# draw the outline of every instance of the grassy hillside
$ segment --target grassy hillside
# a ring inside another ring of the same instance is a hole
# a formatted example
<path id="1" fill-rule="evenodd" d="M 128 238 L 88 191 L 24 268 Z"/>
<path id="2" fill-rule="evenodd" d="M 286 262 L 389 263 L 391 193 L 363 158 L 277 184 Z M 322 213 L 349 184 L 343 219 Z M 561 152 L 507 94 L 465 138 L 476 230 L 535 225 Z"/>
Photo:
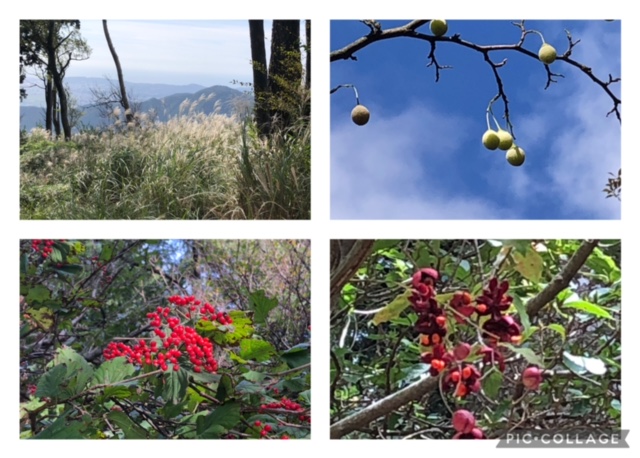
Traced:
<path id="1" fill-rule="evenodd" d="M 139 125 L 115 123 L 111 128 L 103 131 L 88 131 L 75 135 L 71 141 L 51 140 L 45 130 L 35 129 L 29 134 L 23 133 L 21 141 L 21 219 L 310 219 L 310 125 L 304 121 L 267 141 L 256 136 L 255 127 L 249 119 L 191 112 L 162 123 L 151 123 L 139 118 Z"/>

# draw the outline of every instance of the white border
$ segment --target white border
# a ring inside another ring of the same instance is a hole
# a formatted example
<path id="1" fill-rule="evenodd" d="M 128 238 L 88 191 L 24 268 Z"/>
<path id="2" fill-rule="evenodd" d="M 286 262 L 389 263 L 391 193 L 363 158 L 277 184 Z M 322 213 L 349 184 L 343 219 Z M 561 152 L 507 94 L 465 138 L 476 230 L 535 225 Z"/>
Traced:
<path id="1" fill-rule="evenodd" d="M 8 171 L 3 181 L 2 213 L 5 230 L 3 234 L 5 253 L 2 264 L 2 281 L 9 292 L 1 335 L 8 353 L 5 360 L 6 374 L 0 378 L 6 400 L 0 431 L 9 454 L 30 453 L 49 456 L 110 456 L 116 451 L 133 456 L 157 452 L 191 454 L 257 453 L 267 457 L 297 457 L 317 450 L 318 454 L 337 453 L 348 456 L 387 456 L 394 453 L 434 456 L 452 451 L 499 454 L 494 442 L 437 441 L 426 444 L 403 445 L 396 441 L 328 441 L 329 364 L 328 305 L 329 238 L 336 238 L 561 238 L 622 238 L 624 249 L 623 271 L 628 282 L 625 291 L 632 286 L 636 277 L 637 241 L 631 231 L 636 204 L 637 143 L 631 141 L 630 130 L 623 130 L 622 146 L 625 175 L 633 179 L 625 181 L 626 231 L 621 221 L 375 221 L 329 221 L 329 19 L 350 19 L 366 17 L 400 19 L 427 15 L 456 19 L 508 19 L 512 18 L 559 19 L 623 19 L 623 64 L 625 123 L 637 129 L 637 50 L 637 26 L 630 2 L 612 0 L 596 3 L 539 0 L 535 2 L 510 2 L 462 0 L 435 2 L 396 1 L 388 2 L 298 2 L 245 0 L 240 2 L 210 2 L 183 0 L 176 4 L 113 0 L 102 4 L 85 1 L 48 2 L 33 0 L 29 2 L 9 3 L 3 10 L 0 44 L 5 71 L 0 74 L 4 116 L 1 126 L 5 145 L 3 149 Z M 310 238 L 312 242 L 312 302 L 313 362 L 312 381 L 313 427 L 311 441 L 266 442 L 262 441 L 142 441 L 106 441 L 48 442 L 18 440 L 17 400 L 18 334 L 16 307 L 18 292 L 17 245 L 19 238 L 51 238 Z M 18 19 L 77 17 L 83 19 L 102 19 L 106 12 L 107 19 L 257 19 L 312 19 L 312 221 L 288 222 L 258 222 L 250 221 L 198 222 L 164 221 L 130 222 L 123 221 L 77 222 L 19 221 L 19 188 L 17 71 L 11 70 L 18 57 Z M 630 442 L 633 446 L 638 421 L 633 418 L 638 399 L 630 370 L 624 370 L 623 427 L 631 429 Z M 637 342 L 630 339 L 637 316 L 636 303 L 626 301 L 622 338 L 637 348 Z M 539 450 L 516 450 L 518 456 L 534 456 Z M 598 450 L 580 450 L 583 456 L 600 456 Z M 561 450 L 543 450 L 548 455 L 567 453 Z"/>

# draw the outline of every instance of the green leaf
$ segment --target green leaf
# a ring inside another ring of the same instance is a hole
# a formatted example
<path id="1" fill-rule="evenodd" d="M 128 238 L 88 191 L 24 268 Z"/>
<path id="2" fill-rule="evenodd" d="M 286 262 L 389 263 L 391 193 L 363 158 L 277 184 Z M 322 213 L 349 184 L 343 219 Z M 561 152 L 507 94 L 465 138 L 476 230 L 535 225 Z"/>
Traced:
<path id="1" fill-rule="evenodd" d="M 227 430 L 223 427 L 219 425 L 213 425 L 208 428 L 203 430 L 197 434 L 196 439 L 219 439 L 222 435 L 226 433 Z M 198 421 L 202 423 L 204 422 L 204 418 L 199 416 Z"/>
<path id="2" fill-rule="evenodd" d="M 582 311 L 589 314 L 600 317 L 608 319 L 613 319 L 609 312 L 603 308 L 595 304 L 586 301 L 580 300 L 570 302 L 566 302 L 563 304 L 563 308 L 571 308 Z"/>
<path id="3" fill-rule="evenodd" d="M 530 240 L 516 239 L 510 240 L 503 240 L 503 247 L 511 247 L 515 248 L 516 252 L 522 255 L 526 255 L 532 248 Z"/>
<path id="4" fill-rule="evenodd" d="M 165 404 L 159 411 L 165 419 L 169 419 L 174 418 L 180 415 L 187 410 L 189 403 L 188 399 L 182 402 L 177 404 Z"/>
<path id="5" fill-rule="evenodd" d="M 121 429 L 124 435 L 125 439 L 147 439 L 148 436 L 147 432 L 131 420 L 124 412 L 118 411 L 111 411 L 107 414 L 107 418 Z"/>
<path id="6" fill-rule="evenodd" d="M 574 294 L 572 290 L 569 288 L 565 288 L 567 289 L 562 290 L 556 297 L 557 302 L 561 304 L 565 302 L 567 300 Z"/>
<path id="7" fill-rule="evenodd" d="M 544 363 L 535 353 L 532 349 L 528 348 L 519 348 L 507 343 L 500 343 L 500 346 L 507 348 L 511 351 L 522 356 L 524 358 L 531 364 L 536 365 L 540 367 L 544 367 Z"/>
<path id="8" fill-rule="evenodd" d="M 103 395 L 105 399 L 112 398 L 120 399 L 124 399 L 128 398 L 132 396 L 130 389 L 124 386 L 108 386 L 104 388 Z"/>
<path id="9" fill-rule="evenodd" d="M 601 359 L 592 357 L 587 357 L 575 355 L 565 351 L 563 354 L 563 362 L 572 371 L 580 375 L 584 374 L 587 372 L 597 375 L 604 375 L 606 372 L 606 365 Z"/>
<path id="10" fill-rule="evenodd" d="M 27 253 L 23 253 L 20 258 L 20 271 L 22 275 L 26 275 L 28 272 L 28 267 L 29 257 Z"/>
<path id="11" fill-rule="evenodd" d="M 40 398 L 46 397 L 53 398 L 58 398 L 61 393 L 62 385 L 66 378 L 67 370 L 66 366 L 62 365 L 58 365 L 45 372 L 38 382 L 37 389 L 35 395 Z"/>
<path id="12" fill-rule="evenodd" d="M 203 427 L 203 432 L 209 429 L 213 426 L 219 426 L 227 430 L 231 429 L 239 423 L 241 418 L 241 407 L 240 402 L 229 402 L 218 407 L 212 412 L 204 418 Z"/>
<path id="13" fill-rule="evenodd" d="M 270 311 L 278 305 L 277 299 L 273 298 L 268 298 L 263 290 L 252 293 L 249 297 L 249 308 L 255 312 L 254 317 L 254 324 L 261 324 L 265 323 L 267 317 Z"/>
<path id="14" fill-rule="evenodd" d="M 380 311 L 373 316 L 372 323 L 376 326 L 399 316 L 401 312 L 405 310 L 410 305 L 409 298 L 412 293 L 410 289 L 399 295 L 394 299 Z"/>
<path id="15" fill-rule="evenodd" d="M 228 354 L 230 357 L 230 359 L 239 364 L 244 365 L 248 363 L 248 361 L 242 358 L 235 353 L 233 352 L 229 352 Z"/>
<path id="16" fill-rule="evenodd" d="M 70 397 L 80 393 L 86 388 L 87 384 L 93 375 L 93 367 L 79 354 L 74 350 L 70 348 L 63 348 L 58 351 L 53 361 L 54 366 L 63 365 L 67 366 L 66 377 L 66 393 Z"/>
<path id="17" fill-rule="evenodd" d="M 291 369 L 299 367 L 310 363 L 311 352 L 310 351 L 310 343 L 303 343 L 295 346 L 290 349 L 285 351 L 280 354 L 281 357 L 287 364 Z"/>
<path id="18" fill-rule="evenodd" d="M 239 383 L 236 387 L 237 392 L 244 394 L 249 394 L 264 393 L 264 387 L 258 384 L 244 380 Z"/>
<path id="19" fill-rule="evenodd" d="M 517 311 L 525 333 L 527 332 L 531 326 L 529 316 L 527 312 L 526 307 L 521 297 L 514 295 L 513 298 L 513 304 Z"/>
<path id="20" fill-rule="evenodd" d="M 562 336 L 562 340 L 565 341 L 566 337 L 566 332 L 565 328 L 561 325 L 556 323 L 554 323 L 547 326 L 545 327 L 554 331 Z"/>
<path id="21" fill-rule="evenodd" d="M 246 313 L 242 311 L 231 311 L 229 314 L 233 321 L 230 331 L 225 332 L 215 331 L 214 334 L 214 341 L 221 345 L 234 345 L 243 339 L 248 338 L 252 335 L 254 330 L 251 319 L 247 317 Z"/>
<path id="22" fill-rule="evenodd" d="M 253 382 L 260 382 L 266 378 L 266 374 L 260 372 L 254 371 L 248 371 L 241 375 L 247 380 Z"/>
<path id="23" fill-rule="evenodd" d="M 482 386 L 483 390 L 488 397 L 495 400 L 498 396 L 503 380 L 503 374 L 496 370 L 494 370 L 489 373 L 489 375 L 483 378 L 482 382 Z"/>
<path id="24" fill-rule="evenodd" d="M 77 421 L 69 421 L 67 418 L 72 411 L 71 409 L 62 414 L 50 425 L 35 436 L 34 439 L 85 439 L 81 432 L 86 426 L 83 422 Z"/>
<path id="25" fill-rule="evenodd" d="M 103 363 L 95 370 L 91 385 L 106 384 L 115 384 L 130 377 L 135 371 L 134 365 L 128 363 L 125 357 L 119 357 L 106 361 Z"/>
<path id="26" fill-rule="evenodd" d="M 525 253 L 518 251 L 513 252 L 512 256 L 515 262 L 515 269 L 524 277 L 528 280 L 534 283 L 539 283 L 541 278 L 544 263 L 542 258 L 538 252 L 530 246 L 529 246 Z"/>
<path id="27" fill-rule="evenodd" d="M 45 287 L 41 285 L 36 285 L 28 290 L 26 299 L 27 303 L 39 302 L 40 303 L 50 299 L 50 291 Z"/>
<path id="28" fill-rule="evenodd" d="M 83 268 L 78 265 L 62 265 L 60 266 L 51 266 L 51 270 L 63 275 L 73 276 L 83 273 Z"/>
<path id="29" fill-rule="evenodd" d="M 611 407 L 615 410 L 619 412 L 621 411 L 621 403 L 620 401 L 616 399 L 612 399 L 611 402 Z"/>
<path id="30" fill-rule="evenodd" d="M 240 357 L 246 360 L 253 360 L 257 362 L 263 362 L 269 359 L 276 351 L 270 343 L 263 340 L 251 339 L 245 339 L 240 341 Z"/>
<path id="31" fill-rule="evenodd" d="M 112 259 L 113 251 L 113 244 L 111 243 L 104 243 L 102 247 L 101 253 L 99 258 L 102 263 L 108 262 Z"/>
<path id="32" fill-rule="evenodd" d="M 163 380 L 164 382 L 164 387 L 162 392 L 162 396 L 165 402 L 170 402 L 176 404 L 182 401 L 185 396 L 188 385 L 188 374 L 183 368 L 177 371 L 171 370 L 164 374 Z"/>
<path id="33" fill-rule="evenodd" d="M 63 261 L 63 256 L 61 251 L 59 247 L 54 245 L 53 247 L 52 245 L 52 250 L 48 258 L 49 259 L 54 263 L 58 263 Z"/>
<path id="34" fill-rule="evenodd" d="M 217 390 L 216 395 L 216 399 L 222 403 L 226 401 L 230 397 L 232 396 L 234 392 L 233 381 L 229 375 L 225 374 L 221 378 Z"/>
<path id="35" fill-rule="evenodd" d="M 373 245 L 372 251 L 374 252 L 395 247 L 400 241 L 401 240 L 376 240 Z"/>
<path id="36" fill-rule="evenodd" d="M 54 315 L 51 309 L 44 307 L 38 308 L 40 309 L 30 308 L 26 311 L 31 317 L 43 330 L 48 331 L 54 323 Z"/>

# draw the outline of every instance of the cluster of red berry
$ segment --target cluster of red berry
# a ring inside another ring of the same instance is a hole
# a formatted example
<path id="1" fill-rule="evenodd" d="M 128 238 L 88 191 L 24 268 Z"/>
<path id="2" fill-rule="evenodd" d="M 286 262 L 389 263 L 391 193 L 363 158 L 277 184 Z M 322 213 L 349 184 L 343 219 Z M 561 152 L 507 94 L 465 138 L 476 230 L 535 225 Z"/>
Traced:
<path id="1" fill-rule="evenodd" d="M 259 432 L 262 437 L 267 437 L 268 433 L 272 431 L 272 429 L 271 425 L 267 424 L 266 423 L 263 427 L 261 421 L 255 421 L 254 426 L 257 428 L 262 428 L 258 430 L 260 431 Z"/>
<path id="2" fill-rule="evenodd" d="M 216 312 L 215 307 L 208 303 L 203 304 L 193 296 L 176 296 L 168 297 L 169 302 L 179 307 L 187 307 L 188 309 L 186 315 L 190 318 L 194 315 L 200 313 L 200 319 L 207 321 L 216 321 L 223 325 L 229 325 L 233 323 L 232 319 L 226 312 Z"/>
<path id="3" fill-rule="evenodd" d="M 40 254 L 45 259 L 49 257 L 53 250 L 53 246 L 56 242 L 53 240 L 44 240 L 36 239 L 32 240 L 31 247 L 35 252 Z M 61 242 L 65 242 L 62 239 Z"/>
<path id="4" fill-rule="evenodd" d="M 293 401 L 292 401 L 285 397 L 284 397 L 278 402 L 274 402 L 266 404 L 262 404 L 260 408 L 262 410 L 275 410 L 282 409 L 292 411 L 302 411 L 305 409 L 301 405 Z"/>
<path id="5" fill-rule="evenodd" d="M 191 327 L 180 324 L 180 318 L 170 316 L 171 311 L 169 307 L 158 307 L 155 312 L 146 314 L 155 335 L 160 339 L 161 345 L 154 339 L 148 345 L 145 339 L 139 339 L 137 344 L 133 347 L 120 342 L 111 342 L 104 351 L 104 357 L 108 360 L 124 355 L 131 364 L 146 365 L 152 365 L 166 371 L 168 370 L 168 362 L 172 364 L 174 371 L 178 371 L 180 367 L 180 359 L 187 360 L 193 365 L 194 372 L 200 372 L 204 371 L 212 373 L 217 372 L 218 364 L 214 357 L 214 350 L 213 343 L 207 338 L 201 336 Z M 163 321 L 167 321 L 168 333 L 162 330 Z M 187 297 L 189 303 L 199 302 L 195 298 Z M 177 296 L 173 296 L 169 301 L 175 303 Z M 183 358 L 185 352 L 188 358 Z"/>

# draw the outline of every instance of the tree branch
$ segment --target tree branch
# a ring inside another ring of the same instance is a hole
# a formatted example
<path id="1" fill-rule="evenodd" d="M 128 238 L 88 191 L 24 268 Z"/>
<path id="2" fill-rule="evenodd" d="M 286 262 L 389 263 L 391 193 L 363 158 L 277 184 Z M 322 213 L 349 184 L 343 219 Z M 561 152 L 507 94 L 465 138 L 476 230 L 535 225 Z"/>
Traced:
<path id="1" fill-rule="evenodd" d="M 543 307 L 554 299 L 560 292 L 566 288 L 586 261 L 590 255 L 597 246 L 599 242 L 598 240 L 585 240 L 576 251 L 572 257 L 567 263 L 563 270 L 536 296 L 529 301 L 527 307 L 527 313 L 531 319 L 536 316 Z"/>
<path id="2" fill-rule="evenodd" d="M 412 401 L 418 400 L 428 393 L 436 390 L 438 386 L 438 377 L 428 377 L 412 384 L 401 390 L 357 412 L 342 420 L 337 422 L 330 427 L 330 439 L 339 439 L 348 434 L 358 429 L 366 426 L 373 421 L 395 410 Z"/>

